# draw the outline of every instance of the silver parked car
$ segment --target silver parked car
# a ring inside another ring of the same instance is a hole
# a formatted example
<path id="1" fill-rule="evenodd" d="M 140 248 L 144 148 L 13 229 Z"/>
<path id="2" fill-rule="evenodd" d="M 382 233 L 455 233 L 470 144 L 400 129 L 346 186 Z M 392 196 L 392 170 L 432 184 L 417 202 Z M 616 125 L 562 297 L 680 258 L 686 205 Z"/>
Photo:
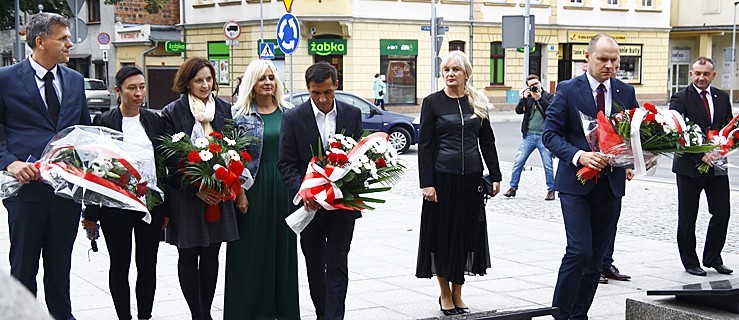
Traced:
<path id="1" fill-rule="evenodd" d="M 107 89 L 103 81 L 96 79 L 84 78 L 85 88 L 85 94 L 87 101 L 88 107 L 92 113 L 95 111 L 102 113 L 110 109 L 111 103 L 111 94 Z"/>

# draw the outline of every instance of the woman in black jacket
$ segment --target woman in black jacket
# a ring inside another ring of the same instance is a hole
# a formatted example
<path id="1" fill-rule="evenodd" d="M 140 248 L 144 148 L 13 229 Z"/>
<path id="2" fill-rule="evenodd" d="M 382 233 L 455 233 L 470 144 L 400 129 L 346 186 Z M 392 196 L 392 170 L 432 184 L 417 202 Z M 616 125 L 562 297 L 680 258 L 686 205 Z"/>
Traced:
<path id="1" fill-rule="evenodd" d="M 236 199 L 236 206 L 232 200 L 221 201 L 220 197 L 193 185 L 182 185 L 182 175 L 179 171 L 178 165 L 181 159 L 169 158 L 166 162 L 168 172 L 167 207 L 171 219 L 166 234 L 166 241 L 178 247 L 178 273 L 181 289 L 191 311 L 193 320 L 211 320 L 210 310 L 215 293 L 219 262 L 218 257 L 222 242 L 234 241 L 239 238 L 235 212 L 236 207 L 242 212 L 246 212 L 248 204 L 243 188 Z M 182 132 L 194 138 L 207 137 L 214 131 L 222 131 L 227 119 L 232 119 L 230 105 L 213 94 L 217 89 L 215 70 L 208 60 L 200 57 L 190 57 L 182 64 L 175 77 L 173 90 L 182 94 L 181 98 L 170 103 L 163 109 L 164 133 L 170 135 Z M 209 222 L 204 218 L 207 205 L 219 205 L 221 217 L 216 220 Z"/>
<path id="2" fill-rule="evenodd" d="M 143 215 L 139 212 L 102 206 L 87 206 L 83 215 L 83 227 L 93 230 L 99 219 L 110 257 L 109 284 L 118 319 L 131 319 L 130 306 L 130 290 L 128 280 L 132 247 L 132 231 L 136 240 L 136 264 L 137 270 L 136 295 L 138 306 L 138 319 L 150 319 L 156 286 L 156 271 L 157 255 L 161 234 L 167 223 L 164 214 L 163 206 L 159 205 L 153 210 L 151 223 L 142 222 Z M 156 155 L 154 151 L 158 144 L 158 138 L 163 132 L 163 123 L 160 117 L 154 112 L 141 108 L 146 96 L 146 84 L 143 72 L 135 66 L 126 66 L 117 71 L 115 91 L 118 95 L 119 106 L 94 118 L 93 125 L 105 127 L 124 132 L 124 141 L 139 145 L 153 153 L 152 158 Z"/>
<path id="3" fill-rule="evenodd" d="M 429 278 L 436 275 L 440 288 L 439 306 L 445 315 L 468 313 L 469 309 L 462 299 L 461 291 L 465 275 L 484 275 L 490 263 L 485 215 L 481 210 L 483 194 L 478 190 L 483 171 L 483 158 L 494 184 L 490 195 L 494 196 L 499 191 L 501 176 L 493 132 L 488 117 L 489 102 L 485 96 L 477 92 L 467 81 L 472 76 L 472 68 L 466 55 L 459 51 L 451 51 L 442 62 L 442 74 L 446 84 L 444 89 L 430 95 L 423 100 L 420 119 L 419 160 L 419 172 L 423 201 L 416 277 Z"/>

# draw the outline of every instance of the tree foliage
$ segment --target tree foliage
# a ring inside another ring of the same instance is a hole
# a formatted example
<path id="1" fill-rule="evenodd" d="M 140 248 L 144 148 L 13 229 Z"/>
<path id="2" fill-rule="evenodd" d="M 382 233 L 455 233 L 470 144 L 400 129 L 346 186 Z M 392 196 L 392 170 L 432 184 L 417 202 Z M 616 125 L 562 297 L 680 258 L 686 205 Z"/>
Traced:
<path id="1" fill-rule="evenodd" d="M 144 8 L 145 11 L 151 14 L 155 14 L 159 12 L 163 7 L 165 3 L 170 1 L 172 0 L 146 0 L 147 4 Z M 105 5 L 106 4 L 114 5 L 124 0 L 104 0 Z"/>
<path id="2" fill-rule="evenodd" d="M 20 0 L 19 6 L 22 13 L 30 14 L 38 13 L 38 4 L 44 5 L 43 12 L 54 12 L 68 17 L 72 15 L 70 9 L 65 0 Z M 15 29 L 15 0 L 2 0 L 0 3 L 0 29 L 4 30 Z M 21 13 L 21 28 L 26 23 L 25 19 Z"/>

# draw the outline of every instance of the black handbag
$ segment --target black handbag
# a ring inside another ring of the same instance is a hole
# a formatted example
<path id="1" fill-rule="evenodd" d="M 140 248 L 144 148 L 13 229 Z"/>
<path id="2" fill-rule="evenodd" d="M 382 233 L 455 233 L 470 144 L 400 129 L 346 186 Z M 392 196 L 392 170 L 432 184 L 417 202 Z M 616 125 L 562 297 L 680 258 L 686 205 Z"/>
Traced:
<path id="1" fill-rule="evenodd" d="M 491 195 L 493 191 L 493 183 L 494 183 L 490 175 L 486 174 L 481 177 L 480 181 L 480 185 L 478 188 L 478 190 L 483 196 L 486 201 L 493 196 L 491 196 Z"/>
<path id="2" fill-rule="evenodd" d="M 384 91 L 382 90 L 380 90 L 379 93 L 380 96 L 383 96 L 384 95 Z"/>

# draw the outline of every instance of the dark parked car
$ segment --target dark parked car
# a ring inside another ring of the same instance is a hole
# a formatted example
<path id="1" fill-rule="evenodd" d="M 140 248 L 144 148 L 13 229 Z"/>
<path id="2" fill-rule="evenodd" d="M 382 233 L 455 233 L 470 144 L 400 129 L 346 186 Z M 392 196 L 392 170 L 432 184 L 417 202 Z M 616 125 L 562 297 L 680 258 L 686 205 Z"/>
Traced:
<path id="1" fill-rule="evenodd" d="M 335 99 L 360 109 L 363 115 L 363 129 L 373 132 L 381 131 L 390 134 L 389 142 L 401 153 L 407 151 L 411 145 L 417 144 L 419 124 L 414 118 L 410 116 L 388 111 L 383 111 L 368 101 L 351 93 L 341 91 L 337 91 L 335 95 Z M 297 106 L 309 100 L 310 96 L 308 92 L 301 92 L 294 94 L 291 103 Z"/>

